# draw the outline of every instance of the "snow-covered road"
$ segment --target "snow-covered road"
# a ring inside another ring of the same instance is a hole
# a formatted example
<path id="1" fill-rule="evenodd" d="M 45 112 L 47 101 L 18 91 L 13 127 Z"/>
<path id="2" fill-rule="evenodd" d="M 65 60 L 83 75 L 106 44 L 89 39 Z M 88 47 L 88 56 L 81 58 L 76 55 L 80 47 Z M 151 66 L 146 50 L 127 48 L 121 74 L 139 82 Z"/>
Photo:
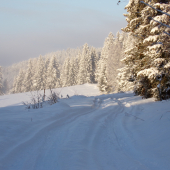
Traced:
<path id="1" fill-rule="evenodd" d="M 135 96 L 131 93 L 122 93 L 118 94 L 113 94 L 87 97 L 82 95 L 78 96 L 74 96 L 69 99 L 62 99 L 59 103 L 36 110 L 25 111 L 23 105 L 14 105 L 0 108 L 0 170 L 161 170 L 166 170 L 170 169 L 170 139 L 169 135 L 170 127 L 170 116 L 167 114 L 170 102 L 159 102 L 156 104 L 153 99 L 143 100 L 139 97 Z M 164 110 L 161 115 L 159 104 Z M 163 118 L 159 119 L 163 113 Z"/>

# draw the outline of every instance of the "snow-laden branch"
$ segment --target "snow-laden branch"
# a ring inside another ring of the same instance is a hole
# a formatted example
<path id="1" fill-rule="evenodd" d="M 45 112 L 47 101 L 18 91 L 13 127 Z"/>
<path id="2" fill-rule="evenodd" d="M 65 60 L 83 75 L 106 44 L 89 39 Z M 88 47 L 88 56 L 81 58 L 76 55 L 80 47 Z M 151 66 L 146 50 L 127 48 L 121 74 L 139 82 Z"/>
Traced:
<path id="1" fill-rule="evenodd" d="M 140 1 L 140 3 L 142 3 L 148 6 L 157 11 L 167 15 L 170 16 L 170 14 L 167 13 L 157 9 L 152 6 L 148 4 L 143 1 Z"/>
<path id="2" fill-rule="evenodd" d="M 143 1 L 140 1 L 140 3 L 142 3 L 148 6 L 157 11 L 162 13 L 163 14 L 168 15 L 166 16 L 170 16 L 170 14 L 167 13 L 157 9 L 152 6 L 148 4 Z M 170 28 L 170 26 L 163 23 L 154 19 L 151 17 L 150 17 L 152 20 L 160 24 L 169 28 Z M 167 32 L 163 31 L 164 33 L 170 36 L 170 34 Z"/>
<path id="3" fill-rule="evenodd" d="M 161 24 L 162 25 L 167 27 L 170 28 L 170 26 L 163 23 L 154 19 L 151 17 L 150 17 L 152 20 L 156 22 Z"/>
<path id="4" fill-rule="evenodd" d="M 162 32 L 170 36 L 170 34 L 167 32 L 164 31 Z"/>

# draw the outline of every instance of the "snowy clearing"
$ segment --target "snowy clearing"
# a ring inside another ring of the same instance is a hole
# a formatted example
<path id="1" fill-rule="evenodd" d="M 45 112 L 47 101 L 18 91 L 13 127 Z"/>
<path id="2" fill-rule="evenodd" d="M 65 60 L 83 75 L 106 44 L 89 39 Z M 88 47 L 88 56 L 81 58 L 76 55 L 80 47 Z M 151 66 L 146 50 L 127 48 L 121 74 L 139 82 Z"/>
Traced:
<path id="1" fill-rule="evenodd" d="M 132 93 L 123 93 L 104 95 L 100 95 L 96 85 L 85 84 L 55 90 L 65 97 L 57 103 L 51 106 L 47 105 L 42 108 L 26 110 L 21 101 L 29 101 L 30 97 L 29 93 L 16 94 L 0 96 L 0 170 L 166 170 L 170 169 L 170 106 L 170 101 L 155 102 L 153 98 L 145 100 L 138 96 L 136 96 Z M 68 100 L 66 97 L 67 93 L 70 97 Z"/>

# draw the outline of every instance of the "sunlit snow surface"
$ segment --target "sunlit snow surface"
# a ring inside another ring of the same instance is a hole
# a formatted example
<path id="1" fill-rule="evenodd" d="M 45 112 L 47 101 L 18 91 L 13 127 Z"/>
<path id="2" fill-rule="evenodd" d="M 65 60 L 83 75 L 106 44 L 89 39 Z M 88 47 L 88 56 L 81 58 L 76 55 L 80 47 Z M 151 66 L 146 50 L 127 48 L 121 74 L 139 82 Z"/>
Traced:
<path id="1" fill-rule="evenodd" d="M 131 93 L 124 93 L 104 95 L 100 95 L 96 85 L 90 85 L 86 84 L 77 86 L 60 89 L 55 90 L 64 97 L 58 103 L 51 106 L 46 105 L 42 108 L 34 110 L 32 109 L 28 110 L 22 105 L 22 101 L 30 101 L 30 93 L 15 94 L 0 96 L 0 170 L 170 170 L 170 101 L 155 102 L 154 99 L 144 99 Z M 68 100 L 66 97 L 67 93 L 70 97 Z"/>

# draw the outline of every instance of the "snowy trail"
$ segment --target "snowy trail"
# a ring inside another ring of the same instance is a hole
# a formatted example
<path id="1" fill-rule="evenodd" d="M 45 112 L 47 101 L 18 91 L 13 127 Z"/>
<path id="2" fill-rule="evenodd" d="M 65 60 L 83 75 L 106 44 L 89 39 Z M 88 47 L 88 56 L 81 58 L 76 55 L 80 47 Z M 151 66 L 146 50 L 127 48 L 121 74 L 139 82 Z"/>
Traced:
<path id="1" fill-rule="evenodd" d="M 128 157 L 121 149 L 118 141 L 109 130 L 112 128 L 112 124 L 109 125 L 109 122 L 114 122 L 117 116 L 120 112 L 122 107 L 118 102 L 111 99 L 106 99 L 106 103 L 113 106 L 109 108 L 103 105 L 101 99 L 98 105 L 93 108 L 88 106 L 76 109 L 74 108 L 69 109 L 70 113 L 60 119 L 55 120 L 49 120 L 47 125 L 39 125 L 40 129 L 36 130 L 35 134 L 28 134 L 29 138 L 25 141 L 20 142 L 12 149 L 10 148 L 11 151 L 2 159 L 2 162 L 7 165 L 8 163 L 8 167 L 2 167 L 5 169 L 54 169 L 59 166 L 62 169 L 69 169 L 69 167 L 73 167 L 70 169 L 107 169 L 113 169 L 111 168 L 120 169 L 124 168 L 130 169 L 126 165 L 118 164 L 118 160 L 122 159 L 123 156 L 125 160 L 127 158 L 130 165 L 134 164 L 140 167 L 136 161 Z M 99 107 L 106 107 L 107 109 L 102 112 L 100 111 Z M 25 159 L 22 159 L 22 164 L 20 159 L 23 155 Z M 8 160 L 11 160 L 10 166 Z M 68 111 L 64 112 L 68 113 Z M 37 155 L 34 153 L 38 153 Z M 43 163 L 45 160 L 45 164 Z M 65 115 L 64 113 L 61 114 Z"/>
<path id="2" fill-rule="evenodd" d="M 169 146 L 170 139 L 166 134 L 170 129 L 167 115 L 166 113 L 160 122 L 160 113 L 155 111 L 154 115 L 148 114 L 151 110 L 152 105 L 154 104 L 152 100 L 146 101 L 141 101 L 140 97 L 136 97 L 131 94 L 119 94 L 101 95 L 96 97 L 74 96 L 69 99 L 63 99 L 55 105 L 41 109 L 35 110 L 28 112 L 23 112 L 23 106 L 12 108 L 18 111 L 15 115 L 9 107 L 0 108 L 1 117 L 0 122 L 0 130 L 3 130 L 0 136 L 0 170 L 87 170 L 168 170 L 170 166 L 169 157 L 170 159 Z M 164 145 L 159 149 L 159 137 L 164 141 Z M 167 104 L 167 109 L 170 107 Z"/>

